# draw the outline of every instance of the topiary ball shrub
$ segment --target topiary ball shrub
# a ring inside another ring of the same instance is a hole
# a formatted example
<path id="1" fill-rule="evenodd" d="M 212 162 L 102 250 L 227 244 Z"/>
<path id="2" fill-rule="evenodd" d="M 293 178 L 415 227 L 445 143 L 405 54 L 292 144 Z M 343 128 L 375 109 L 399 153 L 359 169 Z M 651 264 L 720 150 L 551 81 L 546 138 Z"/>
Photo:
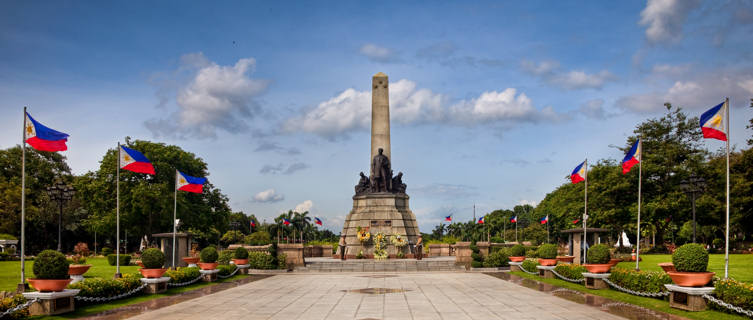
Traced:
<path id="1" fill-rule="evenodd" d="M 702 245 L 693 243 L 688 243 L 676 249 L 672 256 L 672 261 L 675 267 L 678 272 L 706 272 L 707 270 L 709 255 Z"/>
<path id="2" fill-rule="evenodd" d="M 202 262 L 207 263 L 213 263 L 217 261 L 219 256 L 217 251 L 214 247 L 210 246 L 205 248 L 201 250 L 200 254 L 200 258 Z"/>
<path id="3" fill-rule="evenodd" d="M 540 246 L 538 250 L 538 257 L 544 259 L 555 259 L 557 255 L 557 246 L 553 244 L 545 244 Z"/>
<path id="4" fill-rule="evenodd" d="M 35 259 L 33 265 L 33 272 L 37 280 L 38 279 L 69 279 L 69 262 L 62 253 L 52 250 L 43 250 Z"/>
<path id="5" fill-rule="evenodd" d="M 141 258 L 142 263 L 146 269 L 161 269 L 165 262 L 165 257 L 164 253 L 160 250 L 155 248 L 150 248 L 143 251 Z"/>
<path id="6" fill-rule="evenodd" d="M 589 264 L 606 264 L 610 262 L 611 257 L 609 249 L 610 248 L 603 244 L 597 244 L 588 249 L 586 258 Z"/>
<path id="7" fill-rule="evenodd" d="M 512 246 L 510 250 L 510 255 L 513 256 L 525 256 L 525 247 L 519 244 Z"/>
<path id="8" fill-rule="evenodd" d="M 248 257 L 248 250 L 243 247 L 239 247 L 235 249 L 234 254 L 235 259 L 247 259 Z"/>

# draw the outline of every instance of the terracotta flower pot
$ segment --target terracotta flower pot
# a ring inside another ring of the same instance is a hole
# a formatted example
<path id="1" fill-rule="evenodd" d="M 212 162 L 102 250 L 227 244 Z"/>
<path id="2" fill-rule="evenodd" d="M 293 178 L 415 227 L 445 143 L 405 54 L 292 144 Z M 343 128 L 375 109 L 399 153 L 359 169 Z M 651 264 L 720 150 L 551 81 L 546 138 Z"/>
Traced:
<path id="1" fill-rule="evenodd" d="M 69 270 L 68 274 L 71 275 L 82 275 L 88 271 L 91 266 L 92 265 L 82 265 L 73 264 L 69 265 Z"/>
<path id="2" fill-rule="evenodd" d="M 611 266 L 615 266 L 620 262 L 622 262 L 622 259 L 617 259 L 613 258 L 607 263 L 610 264 Z"/>
<path id="3" fill-rule="evenodd" d="M 56 292 L 63 291 L 66 287 L 73 279 L 27 279 L 30 285 L 38 291 L 43 292 Z"/>
<path id="4" fill-rule="evenodd" d="M 144 268 L 145 267 L 142 262 L 141 260 L 137 260 L 133 261 L 133 262 L 142 268 Z"/>
<path id="5" fill-rule="evenodd" d="M 159 278 L 169 269 L 165 268 L 154 268 L 150 269 L 144 268 L 139 269 L 139 270 L 143 277 L 148 278 Z"/>
<path id="6" fill-rule="evenodd" d="M 188 264 L 195 264 L 199 262 L 200 258 L 198 257 L 183 257 L 182 260 Z"/>
<path id="7" fill-rule="evenodd" d="M 539 258 L 538 261 L 540 266 L 555 266 L 557 263 L 557 259 L 547 259 Z"/>
<path id="8" fill-rule="evenodd" d="M 659 263 L 658 265 L 662 268 L 664 272 L 676 272 L 676 270 L 673 263 L 669 262 L 664 262 L 666 263 Z"/>
<path id="9" fill-rule="evenodd" d="M 200 262 L 196 264 L 203 270 L 212 270 L 216 269 L 219 264 L 219 263 L 216 262 L 212 263 L 208 263 Z"/>
<path id="10" fill-rule="evenodd" d="M 691 287 L 699 287 L 708 284 L 711 280 L 715 273 L 713 272 L 683 272 L 671 271 L 666 273 L 672 278 L 674 283 L 680 286 Z"/>
<path id="11" fill-rule="evenodd" d="M 509 258 L 511 262 L 521 262 L 525 260 L 525 256 L 511 256 Z"/>
<path id="12" fill-rule="evenodd" d="M 606 264 L 584 264 L 583 266 L 591 273 L 604 273 L 609 272 L 612 266 L 613 265 L 608 263 Z"/>
<path id="13" fill-rule="evenodd" d="M 574 260 L 574 256 L 558 256 L 556 257 L 557 261 L 567 263 L 572 263 Z"/>
<path id="14" fill-rule="evenodd" d="M 243 265 L 248 264 L 249 259 L 232 259 L 235 265 Z"/>

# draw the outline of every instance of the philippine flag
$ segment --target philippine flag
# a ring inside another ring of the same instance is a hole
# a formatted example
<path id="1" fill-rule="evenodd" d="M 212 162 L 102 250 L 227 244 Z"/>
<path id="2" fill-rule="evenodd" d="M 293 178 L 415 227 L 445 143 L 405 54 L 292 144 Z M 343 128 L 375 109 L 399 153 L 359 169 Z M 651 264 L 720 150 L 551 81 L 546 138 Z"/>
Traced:
<path id="1" fill-rule="evenodd" d="M 290 221 L 288 219 L 284 218 L 283 219 L 283 224 L 287 226 L 288 225 L 290 225 Z"/>
<path id="2" fill-rule="evenodd" d="M 624 158 L 622 162 L 622 173 L 627 174 L 635 164 L 639 163 L 642 160 L 640 159 L 641 149 L 640 151 L 641 145 L 640 140 L 636 140 L 636 141 L 631 148 Z"/>
<path id="3" fill-rule="evenodd" d="M 176 171 L 176 186 L 177 190 L 195 193 L 203 193 L 203 185 L 207 179 L 203 178 L 193 177 L 185 174 L 177 170 Z"/>
<path id="4" fill-rule="evenodd" d="M 585 174 L 586 176 L 585 169 L 585 161 L 580 164 L 572 171 L 571 176 L 571 180 L 573 184 L 576 184 L 580 182 L 585 180 Z"/>
<path id="5" fill-rule="evenodd" d="M 548 215 L 547 216 L 540 219 L 540 224 L 544 224 L 548 223 L 549 220 Z"/>
<path id="6" fill-rule="evenodd" d="M 724 102 L 701 114 L 700 123 L 704 138 L 717 139 L 723 141 L 727 141 L 725 117 L 727 113 L 728 105 Z"/>
<path id="7" fill-rule="evenodd" d="M 581 219 L 577 219 L 572 221 L 573 224 L 577 224 L 580 220 Z"/>
<path id="8" fill-rule="evenodd" d="M 134 172 L 155 175 L 155 171 L 153 166 L 149 160 L 145 156 L 139 152 L 121 145 L 120 160 L 119 158 L 120 168 L 122 169 Z"/>
<path id="9" fill-rule="evenodd" d="M 256 223 L 252 220 L 250 221 L 250 225 L 253 229 L 253 227 L 256 227 Z"/>
<path id="10" fill-rule="evenodd" d="M 27 113 L 26 114 L 24 136 L 26 142 L 35 149 L 41 151 L 46 151 L 50 152 L 63 151 L 67 150 L 66 142 L 69 135 L 49 128 L 38 122 Z"/>
<path id="11" fill-rule="evenodd" d="M 451 222 L 452 220 L 452 216 L 450 215 L 445 217 L 445 221 Z"/>
<path id="12" fill-rule="evenodd" d="M 318 225 L 322 226 L 323 225 L 321 220 L 317 217 L 313 218 L 315 219 L 315 223 Z"/>
<path id="13" fill-rule="evenodd" d="M 479 224 L 484 224 L 485 220 L 485 216 L 483 216 L 479 218 L 477 222 Z"/>
<path id="14" fill-rule="evenodd" d="M 517 216 L 513 216 L 510 220 L 511 223 L 517 223 Z"/>

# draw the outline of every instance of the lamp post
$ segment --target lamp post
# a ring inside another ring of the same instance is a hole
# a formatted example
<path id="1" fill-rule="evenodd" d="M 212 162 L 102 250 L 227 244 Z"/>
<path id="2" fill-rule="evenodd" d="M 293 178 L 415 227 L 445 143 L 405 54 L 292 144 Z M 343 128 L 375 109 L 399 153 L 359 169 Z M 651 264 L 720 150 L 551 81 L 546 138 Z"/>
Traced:
<path id="1" fill-rule="evenodd" d="M 59 209 L 58 230 L 58 246 L 57 251 L 62 252 L 61 241 L 62 221 L 63 205 L 66 201 L 70 201 L 75 193 L 75 188 L 71 186 L 66 184 L 59 179 L 57 179 L 53 185 L 46 188 L 47 193 L 52 201 L 57 201 Z"/>
<path id="2" fill-rule="evenodd" d="M 704 192 L 706 184 L 705 183 L 705 179 L 698 177 L 694 174 L 691 174 L 689 178 L 686 180 L 681 181 L 680 186 L 681 190 L 687 194 L 690 197 L 692 205 L 693 232 L 693 243 L 696 243 L 696 207 L 695 205 L 696 195 Z"/>

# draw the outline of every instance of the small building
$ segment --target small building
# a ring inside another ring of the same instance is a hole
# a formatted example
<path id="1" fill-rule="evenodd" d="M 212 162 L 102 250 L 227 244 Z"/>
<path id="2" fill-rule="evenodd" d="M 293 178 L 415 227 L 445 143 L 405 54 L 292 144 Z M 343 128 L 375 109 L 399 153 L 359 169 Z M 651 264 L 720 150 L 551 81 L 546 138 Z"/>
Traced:
<path id="1" fill-rule="evenodd" d="M 0 239 L 0 252 L 6 252 L 11 253 L 12 251 L 12 255 L 18 254 L 17 245 L 19 241 L 20 240 L 8 240 Z"/>
<path id="2" fill-rule="evenodd" d="M 575 263 L 582 263 L 583 259 L 582 249 L 583 235 L 583 228 L 576 228 L 559 231 L 562 233 L 568 235 L 568 254 L 575 257 L 574 260 Z M 587 247 L 604 242 L 607 242 L 610 230 L 603 228 L 586 228 L 587 243 Z"/>
<path id="3" fill-rule="evenodd" d="M 191 248 L 193 242 L 191 233 L 176 233 L 176 257 L 175 262 L 178 267 L 184 267 L 188 265 L 183 261 L 182 257 L 189 257 Z M 165 255 L 165 267 L 169 268 L 173 266 L 172 252 L 173 244 L 173 232 L 168 233 L 160 233 L 152 235 L 159 248 Z"/>

